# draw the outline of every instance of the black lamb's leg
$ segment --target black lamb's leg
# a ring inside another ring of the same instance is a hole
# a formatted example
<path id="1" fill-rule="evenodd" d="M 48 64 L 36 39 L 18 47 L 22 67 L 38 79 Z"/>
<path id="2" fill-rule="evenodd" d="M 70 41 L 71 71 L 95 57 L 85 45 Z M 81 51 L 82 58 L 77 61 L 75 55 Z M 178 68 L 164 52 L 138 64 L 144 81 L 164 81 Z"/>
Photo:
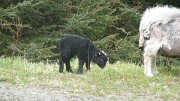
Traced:
<path id="1" fill-rule="evenodd" d="M 82 74 L 83 73 L 83 69 L 84 61 L 83 60 L 79 60 L 79 63 L 78 74 Z"/>
<path id="2" fill-rule="evenodd" d="M 90 62 L 86 61 L 86 65 L 87 71 L 90 71 Z"/>
<path id="3" fill-rule="evenodd" d="M 66 71 L 73 73 L 71 72 L 73 72 L 70 65 L 70 60 L 67 56 L 64 60 L 65 60 L 66 67 Z"/>
<path id="4" fill-rule="evenodd" d="M 64 63 L 61 56 L 60 55 L 59 62 L 59 73 L 63 73 L 64 67 Z"/>

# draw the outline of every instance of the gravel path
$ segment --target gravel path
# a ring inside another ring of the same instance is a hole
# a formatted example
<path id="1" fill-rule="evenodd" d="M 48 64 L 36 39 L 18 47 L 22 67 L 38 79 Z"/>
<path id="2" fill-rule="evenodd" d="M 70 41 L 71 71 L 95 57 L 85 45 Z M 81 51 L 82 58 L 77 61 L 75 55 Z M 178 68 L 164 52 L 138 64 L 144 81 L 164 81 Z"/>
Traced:
<path id="1" fill-rule="evenodd" d="M 8 84 L 0 83 L 0 101 L 4 100 L 7 101 L 84 101 L 93 100 L 91 101 L 99 100 L 103 100 L 103 98 L 99 97 L 99 98 L 94 96 L 81 94 L 69 94 L 71 93 L 64 90 L 54 88 L 46 87 L 40 87 L 36 85 L 37 86 L 29 85 L 12 85 Z"/>
<path id="2" fill-rule="evenodd" d="M 33 101 L 104 101 L 106 100 L 105 97 L 97 97 L 92 95 L 80 94 L 71 94 L 71 92 L 67 90 L 62 89 L 53 87 L 49 87 L 33 85 L 14 85 L 10 84 L 0 83 L 0 101 Z"/>
<path id="3" fill-rule="evenodd" d="M 0 101 L 114 101 L 112 100 L 119 101 L 137 100 L 140 101 L 162 101 L 162 100 L 159 96 L 155 95 L 151 95 L 147 94 L 146 95 L 141 93 L 137 94 L 133 93 L 126 93 L 119 96 L 116 96 L 111 94 L 107 96 L 99 97 L 92 95 L 85 94 L 79 93 L 75 94 L 70 92 L 70 91 L 63 89 L 52 87 L 45 87 L 34 85 L 19 85 L 17 84 L 15 85 L 3 83 L 0 83 Z M 173 99 L 168 100 L 171 101 L 177 101 L 179 100 Z"/>

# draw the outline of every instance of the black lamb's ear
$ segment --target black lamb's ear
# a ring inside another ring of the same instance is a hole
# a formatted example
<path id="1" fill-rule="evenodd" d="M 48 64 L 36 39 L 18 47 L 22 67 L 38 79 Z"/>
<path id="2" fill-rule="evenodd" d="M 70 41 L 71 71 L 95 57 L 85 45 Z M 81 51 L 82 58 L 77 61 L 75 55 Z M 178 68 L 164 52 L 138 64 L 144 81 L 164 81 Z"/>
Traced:
<path id="1" fill-rule="evenodd" d="M 96 52 L 95 55 L 95 57 L 98 57 L 102 54 L 100 52 Z"/>
<path id="2" fill-rule="evenodd" d="M 107 55 L 103 50 L 102 52 L 106 57 Z"/>

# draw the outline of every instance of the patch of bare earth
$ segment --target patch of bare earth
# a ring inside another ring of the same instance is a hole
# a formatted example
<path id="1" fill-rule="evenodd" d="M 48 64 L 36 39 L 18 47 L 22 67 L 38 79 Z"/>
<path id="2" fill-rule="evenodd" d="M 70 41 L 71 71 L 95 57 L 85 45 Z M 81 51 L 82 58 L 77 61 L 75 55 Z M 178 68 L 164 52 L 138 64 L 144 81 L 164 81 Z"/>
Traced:
<path id="1" fill-rule="evenodd" d="M 162 100 L 159 95 L 155 95 L 140 93 L 133 93 L 131 92 L 122 94 L 117 96 L 117 95 L 110 94 L 107 96 L 103 96 L 99 97 L 99 96 L 92 95 L 81 93 L 73 93 L 63 88 L 51 87 L 35 85 L 23 85 L 19 84 L 13 85 L 12 84 L 0 83 L 0 101 L 4 101 L 2 100 L 9 101 L 108 101 L 112 100 L 125 101 L 129 100 L 148 101 L 162 101 Z M 179 100 L 173 99 L 170 100 L 173 101 L 177 101 Z"/>

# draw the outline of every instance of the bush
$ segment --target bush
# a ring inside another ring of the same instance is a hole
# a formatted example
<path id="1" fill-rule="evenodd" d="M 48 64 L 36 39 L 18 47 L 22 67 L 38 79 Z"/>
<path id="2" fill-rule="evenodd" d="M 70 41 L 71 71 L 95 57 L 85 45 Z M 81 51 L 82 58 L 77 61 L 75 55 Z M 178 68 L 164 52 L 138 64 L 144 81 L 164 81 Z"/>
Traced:
<path id="1" fill-rule="evenodd" d="M 99 47 L 105 51 L 109 56 L 110 58 L 110 62 L 112 63 L 116 61 L 124 61 L 140 63 L 142 62 L 141 53 L 142 52 L 138 49 L 137 42 L 137 37 L 134 37 L 134 36 L 122 38 L 120 35 L 121 34 L 113 34 L 115 35 L 110 35 L 102 39 L 95 42 L 97 45 Z"/>

